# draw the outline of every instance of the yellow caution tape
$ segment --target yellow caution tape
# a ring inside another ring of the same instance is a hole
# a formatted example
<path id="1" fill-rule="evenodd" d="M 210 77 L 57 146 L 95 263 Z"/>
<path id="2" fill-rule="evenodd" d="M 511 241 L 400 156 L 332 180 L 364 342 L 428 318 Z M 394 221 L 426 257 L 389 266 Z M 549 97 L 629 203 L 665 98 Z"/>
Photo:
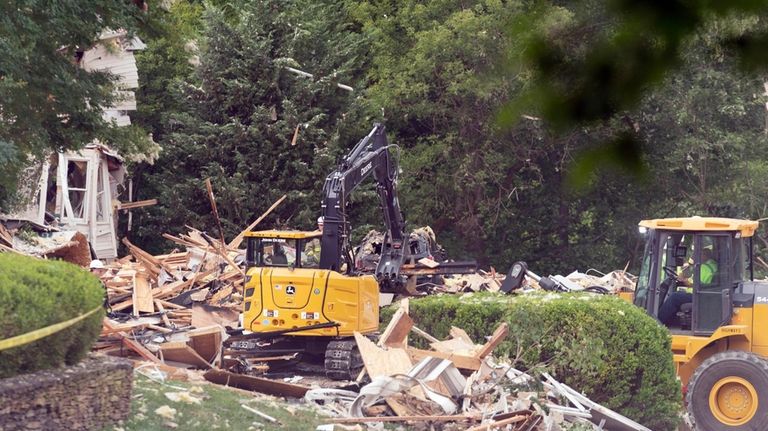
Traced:
<path id="1" fill-rule="evenodd" d="M 69 327 L 88 317 L 101 309 L 104 306 L 100 305 L 86 313 L 69 320 L 23 334 L 9 338 L 4 340 L 0 340 L 0 351 L 30 343 L 60 331 Z"/>

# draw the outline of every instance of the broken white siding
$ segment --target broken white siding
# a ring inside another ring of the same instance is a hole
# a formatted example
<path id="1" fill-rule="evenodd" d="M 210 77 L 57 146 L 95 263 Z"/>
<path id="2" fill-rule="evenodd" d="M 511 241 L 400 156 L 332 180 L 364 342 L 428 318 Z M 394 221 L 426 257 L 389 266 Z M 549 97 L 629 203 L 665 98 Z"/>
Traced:
<path id="1" fill-rule="evenodd" d="M 87 237 L 97 257 L 101 259 L 117 258 L 116 211 L 125 174 L 122 158 L 107 147 L 95 141 L 80 151 L 61 153 L 31 166 L 27 186 L 29 190 L 22 190 L 26 208 L 15 214 L 3 217 L 7 219 L 28 221 L 40 225 L 52 225 L 61 229 L 79 231 Z M 99 44 L 84 53 L 80 61 L 81 67 L 88 71 L 106 71 L 116 77 L 117 99 L 114 105 L 103 109 L 103 118 L 120 126 L 131 125 L 129 111 L 136 111 L 136 99 L 134 91 L 138 86 L 138 74 L 134 52 L 147 47 L 137 38 L 127 39 L 125 31 L 110 31 L 102 33 Z M 46 212 L 48 222 L 55 218 L 53 223 L 46 223 Z"/>

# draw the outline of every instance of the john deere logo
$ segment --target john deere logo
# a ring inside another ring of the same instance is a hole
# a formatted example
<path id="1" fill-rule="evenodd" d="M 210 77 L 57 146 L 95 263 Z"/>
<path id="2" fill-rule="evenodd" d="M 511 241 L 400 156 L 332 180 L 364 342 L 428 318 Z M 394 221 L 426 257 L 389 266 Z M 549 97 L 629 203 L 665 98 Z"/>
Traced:
<path id="1" fill-rule="evenodd" d="M 286 294 L 290 295 L 294 295 L 295 293 L 295 286 L 291 285 L 287 285 L 285 289 Z"/>

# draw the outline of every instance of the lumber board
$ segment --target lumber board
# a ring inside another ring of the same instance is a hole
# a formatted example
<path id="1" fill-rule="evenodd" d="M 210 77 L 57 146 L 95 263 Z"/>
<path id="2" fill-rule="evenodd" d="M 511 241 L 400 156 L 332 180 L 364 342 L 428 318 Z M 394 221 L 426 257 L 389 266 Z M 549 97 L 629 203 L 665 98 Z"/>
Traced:
<path id="1" fill-rule="evenodd" d="M 423 350 L 410 347 L 408 347 L 407 352 L 413 362 L 417 362 L 429 356 L 437 358 L 447 359 L 453 362 L 457 368 L 476 371 L 476 370 L 480 369 L 481 364 L 481 360 L 477 357 L 468 356 L 450 353 Z"/>
<path id="2" fill-rule="evenodd" d="M 385 350 L 379 347 L 369 339 L 356 331 L 354 335 L 366 369 L 369 376 L 372 378 L 379 376 L 389 376 L 395 374 L 406 374 L 411 369 L 412 365 L 411 360 L 405 350 L 397 348 L 392 348 Z"/>
<path id="3" fill-rule="evenodd" d="M 413 332 L 417 334 L 431 342 L 438 342 L 441 341 L 426 332 L 415 326 L 414 325 L 411 329 Z"/>
<path id="4" fill-rule="evenodd" d="M 191 347 L 184 342 L 168 342 L 160 345 L 160 353 L 164 361 L 171 361 L 178 362 L 194 366 L 198 368 L 210 369 L 212 365 L 203 358 Z"/>
<path id="5" fill-rule="evenodd" d="M 324 422 L 341 424 L 354 423 L 385 422 L 397 422 L 420 421 L 436 422 L 457 421 L 476 421 L 480 419 L 477 415 L 422 415 L 400 416 L 396 417 L 392 416 L 366 417 L 326 418 Z"/>
<path id="6" fill-rule="evenodd" d="M 474 342 L 468 334 L 463 329 L 453 326 L 452 326 L 449 332 L 449 333 L 453 338 L 457 338 L 462 339 L 468 343 L 472 345 L 476 344 Z"/>
<path id="7" fill-rule="evenodd" d="M 203 358 L 209 363 L 214 364 L 218 358 L 222 345 L 222 337 L 223 327 L 216 325 L 194 330 L 187 333 L 189 340 L 188 344 Z"/>
<path id="8" fill-rule="evenodd" d="M 508 425 L 517 423 L 522 422 L 528 419 L 530 415 L 517 415 L 509 418 L 473 427 L 466 431 L 487 431 L 497 429 L 502 429 L 502 427 L 506 427 Z"/>
<path id="9" fill-rule="evenodd" d="M 287 397 L 302 398 L 310 388 L 303 386 L 247 375 L 236 374 L 221 370 L 214 369 L 204 373 L 204 378 L 209 381 L 215 383 L 267 394 L 276 396 Z"/>
<path id="10" fill-rule="evenodd" d="M 476 355 L 477 358 L 482 359 L 489 355 L 497 345 L 501 343 L 505 339 L 509 332 L 509 328 L 508 323 L 504 322 L 498 326 L 492 335 L 490 340 L 486 343 L 483 346 Z"/>
<path id="11" fill-rule="evenodd" d="M 387 327 L 381 336 L 378 344 L 381 345 L 390 347 L 405 348 L 406 344 L 407 336 L 414 324 L 414 322 L 405 309 L 402 307 L 396 311 Z"/>
<path id="12" fill-rule="evenodd" d="M 123 332 L 115 332 L 121 338 L 121 342 L 129 348 L 135 352 L 144 359 L 156 363 L 163 363 L 160 359 L 142 345 L 139 343 L 131 339 Z M 105 327 L 109 330 L 113 329 L 117 325 L 115 325 L 106 318 L 103 318 L 103 327 Z"/>
<path id="13" fill-rule="evenodd" d="M 235 249 L 239 248 L 241 244 L 246 233 L 250 232 L 257 225 L 265 218 L 281 203 L 286 199 L 287 195 L 283 195 L 283 196 L 273 203 L 263 214 L 247 227 L 235 238 L 228 244 L 228 248 Z"/>
<path id="14" fill-rule="evenodd" d="M 154 299 L 154 303 L 158 311 L 161 313 L 161 317 L 166 327 L 171 328 L 173 327 L 168 317 L 165 309 L 162 303 L 158 299 Z"/>
<path id="15" fill-rule="evenodd" d="M 152 313 L 155 312 L 152 294 L 149 284 L 148 278 L 146 274 L 140 271 L 135 274 L 133 291 L 132 295 L 133 309 L 133 315 L 138 316 L 140 312 Z"/>
<path id="16" fill-rule="evenodd" d="M 461 338 L 452 338 L 448 340 L 430 343 L 430 347 L 437 351 L 447 353 L 454 353 L 474 355 L 475 351 L 479 346 L 467 342 Z"/>
<path id="17" fill-rule="evenodd" d="M 140 208 L 148 206 L 156 205 L 158 203 L 157 199 L 149 199 L 145 200 L 130 202 L 118 202 L 118 210 L 127 210 Z"/>
<path id="18" fill-rule="evenodd" d="M 129 332 L 133 330 L 146 328 L 150 323 L 146 322 L 137 321 L 133 322 L 121 324 L 118 325 L 114 324 L 110 327 L 103 325 L 102 330 L 99 336 L 104 336 L 113 334 L 119 332 Z"/>

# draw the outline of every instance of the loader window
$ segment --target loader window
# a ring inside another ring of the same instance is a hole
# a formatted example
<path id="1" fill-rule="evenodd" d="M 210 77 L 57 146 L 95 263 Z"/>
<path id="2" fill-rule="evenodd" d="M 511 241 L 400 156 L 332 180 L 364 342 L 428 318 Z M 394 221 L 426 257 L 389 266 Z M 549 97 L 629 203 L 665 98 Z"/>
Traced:
<path id="1" fill-rule="evenodd" d="M 652 246 L 651 241 L 647 241 L 643 259 L 635 291 L 635 295 L 634 304 L 645 309 L 646 305 L 647 297 L 650 280 L 651 268 Z"/>
<path id="2" fill-rule="evenodd" d="M 695 257 L 696 265 L 694 272 L 693 319 L 694 335 L 709 335 L 730 319 L 730 304 L 723 302 L 730 300 L 730 292 L 734 286 L 732 273 L 733 267 L 729 258 L 732 241 L 731 235 L 723 233 L 698 235 L 697 244 L 700 248 Z"/>

